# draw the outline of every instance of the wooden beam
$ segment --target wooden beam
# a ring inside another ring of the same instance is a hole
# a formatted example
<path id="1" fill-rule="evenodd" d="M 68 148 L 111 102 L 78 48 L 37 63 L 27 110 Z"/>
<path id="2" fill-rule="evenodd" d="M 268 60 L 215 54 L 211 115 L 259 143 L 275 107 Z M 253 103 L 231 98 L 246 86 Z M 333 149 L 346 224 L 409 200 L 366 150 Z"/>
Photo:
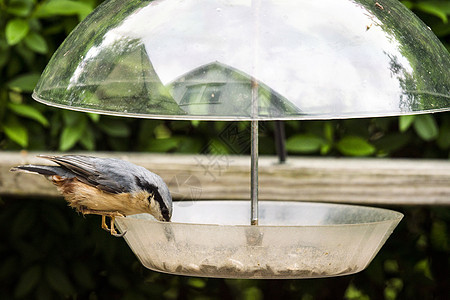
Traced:
<path id="1" fill-rule="evenodd" d="M 319 158 L 289 157 L 286 164 L 278 165 L 276 157 L 261 157 L 259 161 L 259 195 L 261 200 L 288 200 L 397 205 L 450 205 L 450 160 L 366 159 L 338 158 Z M 174 199 L 193 201 L 205 199 L 249 199 L 250 191 L 250 164 L 249 157 L 226 155 L 215 156 L 211 155 L 190 155 L 127 153 L 82 153 L 89 155 L 121 158 L 145 167 L 161 176 L 168 184 Z M 0 152 L 0 195 L 12 195 L 24 197 L 56 197 L 58 193 L 52 184 L 40 176 L 8 171 L 11 167 L 22 164 L 50 164 L 52 163 L 35 156 L 41 153 L 25 152 Z"/>

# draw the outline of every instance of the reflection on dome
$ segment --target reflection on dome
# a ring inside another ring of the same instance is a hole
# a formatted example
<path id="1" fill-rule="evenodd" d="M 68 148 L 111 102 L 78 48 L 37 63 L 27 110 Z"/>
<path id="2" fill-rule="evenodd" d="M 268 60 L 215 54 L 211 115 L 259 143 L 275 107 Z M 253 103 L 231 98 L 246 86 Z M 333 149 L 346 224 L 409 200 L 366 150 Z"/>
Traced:
<path id="1" fill-rule="evenodd" d="M 450 109 L 450 55 L 428 28 L 397 0 L 384 0 L 382 6 L 368 0 L 281 1 L 277 0 L 209 0 L 187 1 L 180 0 L 132 1 L 111 0 L 106 2 L 80 24 L 61 46 L 50 61 L 32 97 L 47 104 L 73 109 L 150 118 L 227 120 L 274 119 L 320 119 L 394 115 L 446 110 Z M 258 85 L 258 109 L 252 109 L 252 84 Z"/>
<path id="2" fill-rule="evenodd" d="M 239 117 L 244 115 L 250 117 L 251 115 L 252 79 L 249 75 L 218 62 L 215 62 L 198 68 L 184 75 L 170 84 L 171 93 L 178 105 L 189 115 L 222 115 Z M 297 115 L 301 113 L 300 109 L 264 84 L 258 82 L 258 99 L 259 109 L 258 114 L 263 117 L 283 117 L 287 115 Z"/>

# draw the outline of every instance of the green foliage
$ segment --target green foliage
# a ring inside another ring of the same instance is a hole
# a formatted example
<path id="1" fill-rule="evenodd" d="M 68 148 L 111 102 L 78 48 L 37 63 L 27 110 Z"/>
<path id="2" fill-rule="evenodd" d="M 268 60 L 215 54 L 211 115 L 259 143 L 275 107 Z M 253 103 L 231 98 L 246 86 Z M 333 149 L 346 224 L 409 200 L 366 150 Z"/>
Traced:
<path id="1" fill-rule="evenodd" d="M 420 115 L 415 118 L 413 125 L 414 123 L 414 128 L 419 136 L 424 140 L 426 141 L 430 141 L 436 138 L 438 138 L 437 137 L 439 133 L 439 129 L 435 120 L 431 115 Z"/>
<path id="2" fill-rule="evenodd" d="M 318 152 L 326 143 L 322 137 L 311 134 L 298 134 L 290 137 L 286 142 L 286 149 L 294 153 L 311 153 Z"/>
<path id="3" fill-rule="evenodd" d="M 373 154 L 375 151 L 375 147 L 362 138 L 357 136 L 346 136 L 337 143 L 337 147 L 341 153 L 345 155 L 352 156 L 367 156 Z"/>
<path id="4" fill-rule="evenodd" d="M 34 13 L 35 17 L 40 18 L 46 18 L 58 16 L 68 16 L 77 15 L 81 21 L 83 19 L 92 11 L 93 7 L 90 4 L 83 1 L 76 1 L 62 0 L 56 1 L 45 1 L 42 5 L 38 6 Z"/>
<path id="5" fill-rule="evenodd" d="M 40 75 L 36 73 L 33 73 L 29 74 L 24 74 L 16 77 L 7 84 L 10 89 L 19 93 L 23 92 L 27 93 L 31 93 L 34 87 L 37 83 L 39 79 Z"/>
<path id="6" fill-rule="evenodd" d="M 14 45 L 20 42 L 27 34 L 29 30 L 29 24 L 24 20 L 16 18 L 16 19 L 9 20 L 6 26 L 5 33 L 6 39 L 8 44 L 10 45 Z"/>
<path id="7" fill-rule="evenodd" d="M 403 1 L 407 6 L 409 8 L 415 10 L 432 15 L 442 20 L 443 23 L 448 23 L 448 17 L 450 14 L 450 2 L 443 0 L 438 0 L 436 1 Z"/>
<path id="8" fill-rule="evenodd" d="M 92 114 L 69 113 L 33 102 L 30 95 L 41 73 L 52 53 L 61 43 L 70 30 L 92 10 L 101 1 L 95 0 L 71 1 L 67 0 L 12 0 L 0 2 L 0 73 L 3 80 L 0 84 L 0 130 L 3 134 L 0 138 L 0 148 L 7 150 L 27 149 L 34 150 L 58 150 L 62 151 L 79 150 L 100 150 L 197 153 L 205 149 L 219 149 L 220 153 L 248 153 L 248 148 L 236 149 L 219 140 L 214 140 L 226 126 L 212 126 L 207 122 L 165 122 L 154 120 L 140 120 L 117 118 Z M 369 120 L 306 122 L 285 122 L 287 135 L 287 148 L 290 154 L 343 156 L 357 156 L 445 158 L 450 157 L 450 113 L 441 113 L 436 115 L 410 116 Z M 446 21 L 449 14 L 449 1 L 401 1 L 420 15 L 431 27 L 447 46 L 450 35 L 450 25 Z M 261 154 L 274 154 L 273 127 L 269 124 L 261 130 Z M 248 124 L 242 123 L 238 128 L 248 128 Z"/>
<path id="9" fill-rule="evenodd" d="M 10 102 L 12 103 L 8 103 L 8 107 L 11 111 L 20 116 L 35 120 L 45 127 L 48 127 L 49 123 L 47 119 L 43 116 L 41 112 L 35 108 L 31 106 L 25 105 L 20 103 L 16 103 Z"/>
<path id="10" fill-rule="evenodd" d="M 0 1 L 0 79 L 0 134 L 0 148 L 13 150 L 23 148 L 38 149 L 68 150 L 77 146 L 89 150 L 94 150 L 96 142 L 92 125 L 95 121 L 88 122 L 83 115 L 79 123 L 67 127 L 67 123 L 58 124 L 63 117 L 63 112 L 46 107 L 32 101 L 30 95 L 52 53 L 74 26 L 91 12 L 94 7 L 99 4 L 99 1 L 77 1 L 55 0 L 46 1 L 24 0 L 13 0 L 9 1 Z M 48 130 L 51 123 L 52 129 Z"/>

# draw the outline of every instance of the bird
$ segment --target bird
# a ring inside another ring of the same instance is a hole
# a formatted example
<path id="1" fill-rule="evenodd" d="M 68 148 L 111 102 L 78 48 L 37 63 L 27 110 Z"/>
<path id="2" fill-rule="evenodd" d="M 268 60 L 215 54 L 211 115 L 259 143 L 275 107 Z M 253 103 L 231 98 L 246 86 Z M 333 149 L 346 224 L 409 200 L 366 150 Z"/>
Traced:
<path id="1" fill-rule="evenodd" d="M 64 155 L 60 156 L 38 155 L 38 157 L 47 159 L 57 164 L 52 166 L 48 165 L 22 165 L 12 168 L 11 171 L 19 171 L 43 175 L 55 184 L 70 206 L 82 214 L 94 214 L 102 216 L 101 227 L 110 232 L 111 235 L 120 237 L 126 233 L 118 234 L 114 225 L 115 217 L 121 217 L 134 214 L 147 213 L 159 221 L 170 222 L 173 209 L 172 198 L 168 187 L 160 176 L 142 167 L 121 159 L 111 158 L 105 158 L 83 155 Z M 110 217 L 110 228 L 106 223 L 106 217 Z"/>

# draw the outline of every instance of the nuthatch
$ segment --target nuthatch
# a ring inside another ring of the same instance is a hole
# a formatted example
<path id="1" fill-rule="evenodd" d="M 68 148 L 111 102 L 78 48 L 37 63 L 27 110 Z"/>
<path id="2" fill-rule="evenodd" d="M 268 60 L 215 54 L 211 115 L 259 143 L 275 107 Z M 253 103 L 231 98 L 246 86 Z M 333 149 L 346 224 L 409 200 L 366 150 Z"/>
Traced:
<path id="1" fill-rule="evenodd" d="M 37 157 L 48 159 L 58 164 L 58 166 L 30 165 L 23 165 L 11 169 L 11 171 L 24 171 L 44 175 L 55 184 L 71 207 L 84 214 L 96 214 L 102 216 L 102 228 L 109 231 L 113 236 L 123 236 L 116 233 L 114 226 L 115 217 L 143 213 L 148 213 L 154 216 L 159 221 L 170 221 L 172 213 L 172 199 L 168 188 L 162 178 L 144 168 L 123 160 L 110 158 L 102 158 L 80 155 L 49 156 L 41 155 Z M 106 224 L 106 215 L 111 218 L 110 229 Z"/>

